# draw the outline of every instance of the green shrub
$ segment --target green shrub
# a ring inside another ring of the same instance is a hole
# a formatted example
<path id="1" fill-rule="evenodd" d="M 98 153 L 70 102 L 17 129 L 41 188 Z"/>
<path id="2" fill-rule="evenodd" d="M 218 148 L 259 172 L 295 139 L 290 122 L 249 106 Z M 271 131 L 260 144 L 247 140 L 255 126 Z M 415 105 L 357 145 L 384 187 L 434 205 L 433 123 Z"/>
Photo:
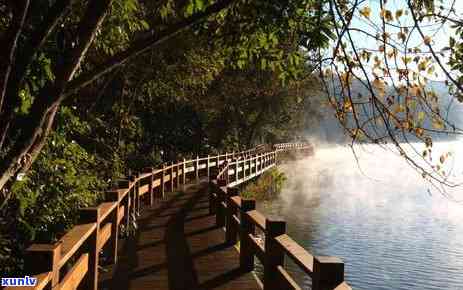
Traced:
<path id="1" fill-rule="evenodd" d="M 22 269 L 22 255 L 24 250 L 32 241 L 39 242 L 50 242 L 55 240 L 63 233 L 75 224 L 79 208 L 95 205 L 105 184 L 99 177 L 96 159 L 75 141 L 71 139 L 73 133 L 82 134 L 89 127 L 73 115 L 71 109 L 63 108 L 59 114 L 57 128 L 51 135 L 30 171 L 24 176 L 20 175 L 18 179 L 13 186 L 14 196 L 0 214 L 0 273 L 20 273 Z"/>
<path id="2" fill-rule="evenodd" d="M 266 200 L 270 199 L 274 197 L 280 193 L 286 180 L 286 176 L 283 172 L 279 171 L 277 167 L 273 167 L 264 173 L 255 181 L 245 186 L 244 191 L 243 189 L 240 196 L 247 198 L 254 198 L 260 200 Z"/>

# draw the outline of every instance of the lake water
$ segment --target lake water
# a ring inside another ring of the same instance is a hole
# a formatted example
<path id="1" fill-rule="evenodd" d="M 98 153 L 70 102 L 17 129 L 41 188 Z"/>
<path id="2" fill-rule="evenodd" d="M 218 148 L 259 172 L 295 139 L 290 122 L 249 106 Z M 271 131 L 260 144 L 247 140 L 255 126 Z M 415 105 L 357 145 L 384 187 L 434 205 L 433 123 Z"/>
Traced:
<path id="1" fill-rule="evenodd" d="M 346 279 L 354 289 L 373 290 L 387 289 L 402 290 L 432 290 L 436 289 L 463 290 L 463 204 L 449 200 L 436 191 L 399 156 L 379 148 L 375 145 L 369 145 L 357 151 L 359 161 L 358 165 L 350 149 L 346 147 L 320 147 L 312 157 L 282 166 L 289 179 L 280 197 L 271 201 L 258 203 L 259 209 L 265 213 L 281 217 L 287 221 L 287 233 L 313 254 L 339 256 L 345 263 Z M 456 177 L 463 176 L 463 149 L 458 153 L 458 147 L 463 147 L 461 142 L 438 143 L 436 147 L 453 152 L 452 159 L 448 163 Z M 302 274 L 295 265 L 288 264 L 290 271 L 303 286 L 307 289 L 311 279 Z M 463 188 L 458 188 L 448 192 L 456 199 L 463 200 Z"/>

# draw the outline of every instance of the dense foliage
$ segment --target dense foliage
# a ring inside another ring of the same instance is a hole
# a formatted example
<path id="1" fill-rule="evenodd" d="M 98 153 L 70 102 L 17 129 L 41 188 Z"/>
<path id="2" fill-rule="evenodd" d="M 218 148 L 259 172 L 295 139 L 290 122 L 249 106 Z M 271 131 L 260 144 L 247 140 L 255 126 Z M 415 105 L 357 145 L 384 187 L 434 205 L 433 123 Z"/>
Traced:
<path id="1" fill-rule="evenodd" d="M 241 191 L 240 195 L 245 198 L 254 198 L 257 200 L 269 200 L 276 197 L 282 191 L 285 180 L 286 182 L 286 177 L 284 173 L 280 171 L 277 167 L 274 167 L 264 173 L 257 179 L 246 185 L 244 189 Z"/>

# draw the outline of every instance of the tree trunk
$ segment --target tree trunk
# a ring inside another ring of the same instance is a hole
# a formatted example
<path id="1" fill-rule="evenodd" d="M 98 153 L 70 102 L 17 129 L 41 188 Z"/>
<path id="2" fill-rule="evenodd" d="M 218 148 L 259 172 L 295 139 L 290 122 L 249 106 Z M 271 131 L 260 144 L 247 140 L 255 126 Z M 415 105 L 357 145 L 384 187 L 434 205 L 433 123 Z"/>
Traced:
<path id="1" fill-rule="evenodd" d="M 23 125 L 18 137 L 0 164 L 0 190 L 4 189 L 8 182 L 12 180 L 19 172 L 29 168 L 33 161 L 37 156 L 44 144 L 46 137 L 51 129 L 56 112 L 64 97 L 63 93 L 67 84 L 73 76 L 80 64 L 95 36 L 96 32 L 103 20 L 109 10 L 112 0 L 98 1 L 100 0 L 94 0 L 88 3 L 87 9 L 80 25 L 78 35 L 79 43 L 71 52 L 68 57 L 68 61 L 55 70 L 56 79 L 54 83 L 49 83 L 46 87 L 42 88 L 39 95 L 35 100 L 32 106 L 31 111 L 24 119 L 16 121 Z"/>

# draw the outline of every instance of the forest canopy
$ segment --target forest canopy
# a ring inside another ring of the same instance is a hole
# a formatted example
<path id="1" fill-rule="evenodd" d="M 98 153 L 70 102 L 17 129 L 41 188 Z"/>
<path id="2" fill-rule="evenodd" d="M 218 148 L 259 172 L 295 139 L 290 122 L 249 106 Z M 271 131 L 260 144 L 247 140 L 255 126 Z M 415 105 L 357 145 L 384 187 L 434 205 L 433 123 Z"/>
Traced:
<path id="1" fill-rule="evenodd" d="M 391 143 L 427 180 L 452 186 L 441 166 L 449 156 L 444 153 L 435 161 L 430 160 L 433 140 L 438 135 L 458 135 L 462 131 L 446 112 L 463 99 L 463 34 L 462 7 L 457 1 L 425 0 L 264 0 L 171 0 L 155 1 L 133 0 L 1 0 L 0 5 L 0 184 L 0 264 L 8 271 L 21 271 L 21 252 L 31 240 L 51 241 L 74 222 L 76 209 L 97 202 L 100 192 L 129 172 L 181 158 L 227 150 L 238 150 L 259 143 L 287 141 L 304 136 L 306 131 L 317 124 L 322 110 L 328 105 L 352 142 Z M 409 155 L 404 145 L 422 141 L 427 149 L 415 156 Z M 436 89 L 436 81 L 446 91 L 444 100 Z"/>

